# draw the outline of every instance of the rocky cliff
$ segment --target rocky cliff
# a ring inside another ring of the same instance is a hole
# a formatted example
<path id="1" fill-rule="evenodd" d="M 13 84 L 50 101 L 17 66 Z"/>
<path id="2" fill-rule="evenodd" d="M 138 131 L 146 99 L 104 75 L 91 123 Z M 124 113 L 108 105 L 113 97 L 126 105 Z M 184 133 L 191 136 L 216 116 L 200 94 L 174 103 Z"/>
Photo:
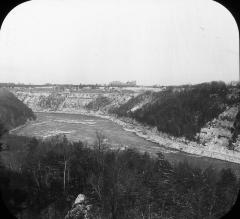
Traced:
<path id="1" fill-rule="evenodd" d="M 106 112 L 113 107 L 117 107 L 126 102 L 130 99 L 137 94 L 131 91 L 124 92 L 120 92 L 116 90 L 114 91 L 100 92 L 96 90 L 88 89 L 90 90 L 84 90 L 77 92 L 58 92 L 54 91 L 44 92 L 38 92 L 33 90 L 29 91 L 28 89 L 20 91 L 13 90 L 14 94 L 34 111 L 46 111 L 51 112 L 49 111 L 76 112 L 80 112 L 83 110 L 101 110 Z"/>
<path id="2" fill-rule="evenodd" d="M 27 121 L 30 120 L 35 119 L 35 116 L 32 110 L 28 107 L 13 94 L 6 89 L 4 88 L 0 88 L 0 121 L 7 129 L 11 129 L 23 124 Z"/>

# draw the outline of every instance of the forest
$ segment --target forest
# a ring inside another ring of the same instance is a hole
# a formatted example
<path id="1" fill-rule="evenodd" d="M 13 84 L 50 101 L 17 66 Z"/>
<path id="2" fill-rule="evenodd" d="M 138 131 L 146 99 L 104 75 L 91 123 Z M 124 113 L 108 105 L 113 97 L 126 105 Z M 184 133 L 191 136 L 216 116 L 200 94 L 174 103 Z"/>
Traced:
<path id="1" fill-rule="evenodd" d="M 163 91 L 152 93 L 145 93 L 144 95 L 140 95 L 135 98 L 131 99 L 126 103 L 117 108 L 114 109 L 110 112 L 120 116 L 130 117 L 144 124 L 157 127 L 158 131 L 164 132 L 177 137 L 185 137 L 191 140 L 193 140 L 195 136 L 205 124 L 215 118 L 228 107 L 240 102 L 240 96 L 238 93 L 238 97 L 231 95 L 231 86 L 227 85 L 223 82 L 213 82 L 209 83 L 205 83 L 194 85 L 178 86 L 170 86 Z M 139 102 L 145 96 L 151 96 L 151 101 L 140 108 L 133 112 L 130 110 L 132 106 Z"/>
<path id="2" fill-rule="evenodd" d="M 92 101 L 88 103 L 85 107 L 87 108 L 85 109 L 95 110 L 99 110 L 100 108 L 105 106 L 111 103 L 111 100 L 108 98 L 104 96 L 99 96 L 94 100 L 96 101 Z"/>
<path id="3" fill-rule="evenodd" d="M 174 165 L 165 160 L 164 156 L 160 153 L 155 158 L 146 153 L 140 153 L 133 149 L 111 150 L 106 147 L 102 133 L 97 132 L 95 144 L 91 146 L 81 142 L 69 142 L 65 136 L 60 136 L 47 140 L 23 137 L 9 143 L 10 151 L 23 149 L 23 159 L 18 159 L 18 165 L 11 169 L 2 159 L 0 167 L 0 186 L 2 198 L 7 206 L 16 217 L 26 219 L 65 218 L 78 194 L 84 194 L 87 198 L 87 204 L 91 206 L 87 218 L 111 219 L 130 219 L 149 218 L 153 219 L 162 218 L 166 219 L 207 218 L 220 218 L 228 212 L 236 200 L 240 183 L 238 179 L 230 169 L 224 169 L 217 171 L 211 166 L 205 169 L 199 169 L 191 166 L 186 162 Z M 83 214 L 66 218 L 84 218 Z M 15 153 L 15 160 L 20 153 Z M 7 130 L 1 127 L 2 132 Z"/>
<path id="4" fill-rule="evenodd" d="M 36 119 L 36 117 L 31 109 L 29 108 L 18 99 L 15 95 L 10 92 L 5 88 L 0 88 L 0 122 L 8 129 L 10 129 L 26 123 L 26 121 Z"/>

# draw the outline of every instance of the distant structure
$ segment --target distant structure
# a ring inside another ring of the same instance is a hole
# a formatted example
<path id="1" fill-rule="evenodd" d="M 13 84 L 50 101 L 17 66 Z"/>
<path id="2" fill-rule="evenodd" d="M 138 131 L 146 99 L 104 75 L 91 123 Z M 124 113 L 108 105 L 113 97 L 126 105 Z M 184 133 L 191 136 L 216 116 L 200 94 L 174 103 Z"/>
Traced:
<path id="1" fill-rule="evenodd" d="M 130 81 L 126 82 L 126 85 L 129 86 L 136 86 L 137 85 L 136 80 L 134 81 Z"/>
<path id="2" fill-rule="evenodd" d="M 136 80 L 134 81 L 127 81 L 126 83 L 119 81 L 113 81 L 109 83 L 109 86 L 126 86 L 130 87 L 131 86 L 136 86 L 137 85 Z"/>
<path id="3" fill-rule="evenodd" d="M 123 83 L 119 81 L 113 81 L 109 83 L 109 86 L 121 86 L 125 83 Z"/>

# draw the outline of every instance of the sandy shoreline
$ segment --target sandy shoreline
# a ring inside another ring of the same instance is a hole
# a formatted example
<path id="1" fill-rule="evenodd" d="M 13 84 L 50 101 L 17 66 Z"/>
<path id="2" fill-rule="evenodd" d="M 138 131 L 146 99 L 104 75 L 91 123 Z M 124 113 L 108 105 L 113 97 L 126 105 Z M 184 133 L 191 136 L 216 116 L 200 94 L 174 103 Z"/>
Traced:
<path id="1" fill-rule="evenodd" d="M 128 118 L 117 118 L 113 115 L 107 115 L 100 111 L 75 110 L 53 111 L 45 110 L 47 111 L 41 111 L 37 110 L 33 112 L 40 113 L 58 113 L 75 114 L 79 114 L 89 116 L 93 116 L 109 120 L 119 125 L 126 131 L 135 133 L 138 136 L 152 142 L 160 145 L 166 148 L 173 149 L 190 154 L 212 158 L 218 159 L 231 162 L 240 164 L 240 153 L 236 151 L 231 151 L 219 146 L 219 148 L 210 148 L 197 143 L 192 141 L 187 140 L 183 138 L 176 138 L 163 133 L 158 132 L 156 129 L 149 126 L 145 126 L 135 121 Z M 12 132 L 25 126 L 30 122 L 27 123 L 12 130 L 9 132 Z"/>

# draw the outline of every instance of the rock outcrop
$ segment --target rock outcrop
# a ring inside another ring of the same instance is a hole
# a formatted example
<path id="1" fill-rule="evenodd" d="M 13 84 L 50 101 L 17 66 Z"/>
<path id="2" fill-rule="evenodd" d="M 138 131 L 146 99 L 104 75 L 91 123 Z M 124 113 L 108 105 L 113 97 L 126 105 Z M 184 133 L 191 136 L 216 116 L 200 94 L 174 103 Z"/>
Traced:
<path id="1" fill-rule="evenodd" d="M 232 141 L 233 134 L 234 124 L 236 117 L 239 112 L 238 106 L 236 105 L 226 109 L 223 113 L 219 114 L 219 116 L 206 124 L 196 136 L 200 142 L 202 144 L 209 147 L 216 147 L 220 146 L 224 147 L 228 147 L 230 143 L 230 141 Z M 237 131 L 236 134 L 237 136 Z"/>
<path id="2" fill-rule="evenodd" d="M 52 112 L 56 111 L 69 112 L 79 112 L 82 110 L 99 110 L 107 112 L 111 108 L 117 107 L 126 102 L 133 97 L 136 93 L 129 91 L 122 92 L 116 91 L 101 92 L 92 90 L 87 91 L 83 90 L 78 92 L 55 92 L 57 91 L 40 92 L 32 90 L 31 91 L 27 90 L 19 91 L 13 90 L 15 95 L 35 112 L 42 111 Z"/>
<path id="3" fill-rule="evenodd" d="M 240 151 L 240 111 L 239 109 L 237 116 L 236 114 L 235 120 L 233 126 L 231 130 L 232 136 L 231 140 L 229 144 L 229 147 L 233 149 L 238 150 Z"/>
<path id="4" fill-rule="evenodd" d="M 75 201 L 74 202 L 70 211 L 68 211 L 67 216 L 66 214 L 65 219 L 90 219 L 89 213 L 91 208 L 91 204 L 90 206 L 87 202 L 86 196 L 83 194 L 79 194 Z"/>

